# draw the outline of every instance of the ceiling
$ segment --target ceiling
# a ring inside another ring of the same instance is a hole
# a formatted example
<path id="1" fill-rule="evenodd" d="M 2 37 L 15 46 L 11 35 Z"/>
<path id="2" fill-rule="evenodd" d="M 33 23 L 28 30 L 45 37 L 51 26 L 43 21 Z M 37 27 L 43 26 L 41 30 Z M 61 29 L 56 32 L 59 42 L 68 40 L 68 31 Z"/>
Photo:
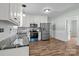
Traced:
<path id="1" fill-rule="evenodd" d="M 48 15 L 50 17 L 56 17 L 63 14 L 64 13 L 65 13 L 72 10 L 77 9 L 79 8 L 79 4 L 77 3 L 26 3 L 24 4 L 28 7 L 23 8 L 23 13 L 27 15 L 29 14 L 30 15 Z M 49 14 L 45 14 L 43 11 L 44 8 L 51 8 L 51 12 Z"/>

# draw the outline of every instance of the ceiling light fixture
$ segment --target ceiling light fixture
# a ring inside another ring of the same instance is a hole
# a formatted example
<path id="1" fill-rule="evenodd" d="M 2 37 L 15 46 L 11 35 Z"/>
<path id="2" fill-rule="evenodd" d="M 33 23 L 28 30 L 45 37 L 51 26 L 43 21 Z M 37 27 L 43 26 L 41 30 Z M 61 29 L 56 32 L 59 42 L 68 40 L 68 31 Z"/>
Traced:
<path id="1" fill-rule="evenodd" d="M 46 13 L 48 13 L 52 10 L 48 9 L 45 9 L 44 12 Z"/>
<path id="2" fill-rule="evenodd" d="M 50 8 L 45 8 L 44 7 L 43 12 L 47 14 L 51 12 L 53 10 Z"/>

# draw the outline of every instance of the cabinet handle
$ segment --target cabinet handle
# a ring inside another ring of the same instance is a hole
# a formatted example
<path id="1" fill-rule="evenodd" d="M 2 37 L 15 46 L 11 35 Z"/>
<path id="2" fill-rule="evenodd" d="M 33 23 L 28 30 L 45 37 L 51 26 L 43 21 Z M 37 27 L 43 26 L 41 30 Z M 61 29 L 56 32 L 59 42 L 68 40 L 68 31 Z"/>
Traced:
<path id="1" fill-rule="evenodd" d="M 9 20 L 11 20 L 10 18 Z"/>
<path id="2" fill-rule="evenodd" d="M 17 20 L 17 18 L 13 18 L 16 20 Z"/>

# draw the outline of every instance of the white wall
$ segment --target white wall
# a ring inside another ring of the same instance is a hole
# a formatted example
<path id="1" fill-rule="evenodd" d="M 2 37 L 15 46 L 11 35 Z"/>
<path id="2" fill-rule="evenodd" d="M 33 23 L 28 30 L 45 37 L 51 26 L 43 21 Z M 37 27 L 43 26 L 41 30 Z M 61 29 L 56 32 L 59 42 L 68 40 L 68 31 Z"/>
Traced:
<path id="1" fill-rule="evenodd" d="M 53 30 L 54 20 L 54 18 L 48 18 L 48 22 L 50 23 L 50 37 L 53 38 L 54 37 L 53 32 L 54 34 Z"/>
<path id="2" fill-rule="evenodd" d="M 0 28 L 4 28 L 4 32 L 0 33 L 0 41 L 11 36 L 12 34 L 13 36 L 16 32 L 16 30 L 14 30 L 10 23 L 2 21 L 0 21 Z M 12 29 L 11 31 L 9 30 Z"/>
<path id="3" fill-rule="evenodd" d="M 79 44 L 79 9 L 75 10 L 67 12 L 55 19 L 56 29 L 56 38 L 57 38 L 63 41 L 67 41 L 68 39 L 67 33 L 65 28 L 66 24 L 66 20 L 70 20 L 77 19 L 77 36 L 78 34 L 77 39 L 77 44 Z M 75 17 L 75 18 L 74 19 L 74 17 Z"/>
<path id="4" fill-rule="evenodd" d="M 28 47 L 23 47 L 10 49 L 4 50 L 0 50 L 0 56 L 29 56 L 29 47 L 27 46 Z"/>
<path id="5" fill-rule="evenodd" d="M 58 19 L 55 20 L 56 28 L 55 36 L 58 40 L 59 39 L 63 41 L 67 41 L 68 39 L 67 30 L 66 32 L 65 25 L 65 17 L 64 19 L 62 18 L 60 19 L 56 20 Z"/>

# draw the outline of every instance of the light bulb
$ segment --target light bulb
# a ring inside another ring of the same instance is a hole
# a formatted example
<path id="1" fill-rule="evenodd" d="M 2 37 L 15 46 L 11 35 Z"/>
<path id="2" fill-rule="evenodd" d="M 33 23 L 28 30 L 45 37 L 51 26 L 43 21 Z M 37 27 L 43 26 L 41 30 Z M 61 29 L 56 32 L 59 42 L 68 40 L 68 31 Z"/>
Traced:
<path id="1" fill-rule="evenodd" d="M 23 14 L 24 17 L 27 15 Z"/>

